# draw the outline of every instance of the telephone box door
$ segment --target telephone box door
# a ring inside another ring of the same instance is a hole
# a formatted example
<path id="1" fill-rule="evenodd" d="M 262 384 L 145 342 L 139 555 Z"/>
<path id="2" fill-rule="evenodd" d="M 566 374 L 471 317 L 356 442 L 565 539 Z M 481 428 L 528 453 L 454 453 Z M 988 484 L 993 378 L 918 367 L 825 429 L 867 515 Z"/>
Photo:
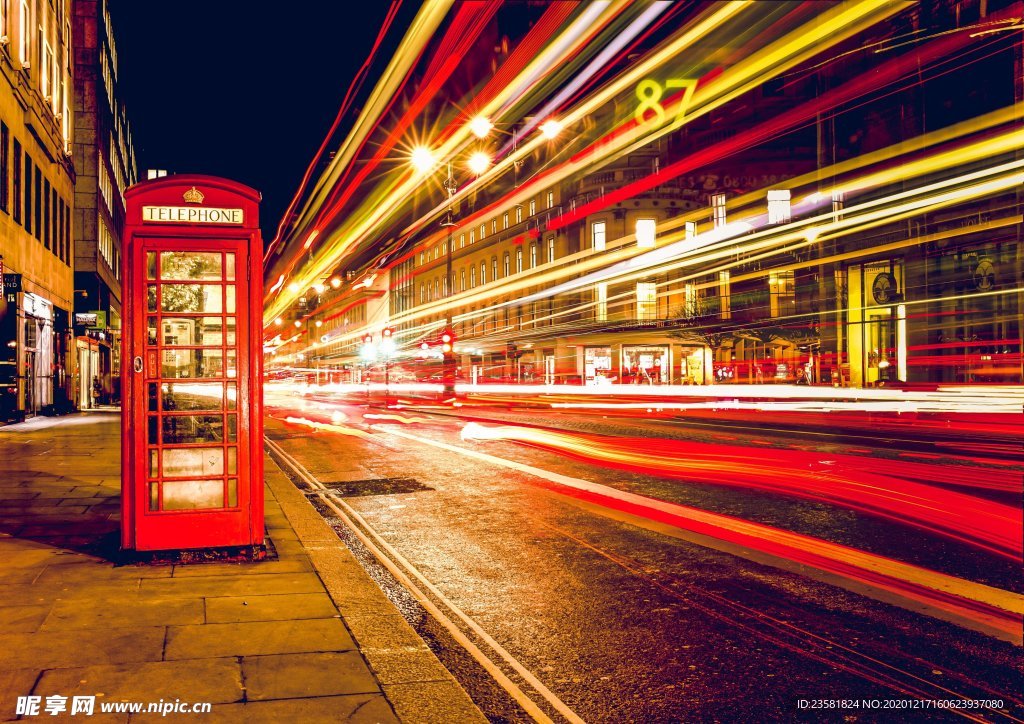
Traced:
<path id="1" fill-rule="evenodd" d="M 248 308 L 238 302 L 247 298 L 244 275 L 248 260 L 245 243 L 224 244 L 183 243 L 179 240 L 143 239 L 134 249 L 146 274 L 136 276 L 135 298 L 146 302 L 136 310 L 132 333 L 133 358 L 136 388 L 134 418 L 136 453 L 144 447 L 145 455 L 136 455 L 136 481 L 146 480 L 145 495 L 136 495 L 136 515 L 145 522 L 136 532 L 136 549 L 166 548 L 166 541 L 187 541 L 187 548 L 248 540 L 250 474 L 247 455 L 239 453 L 253 444 L 246 425 L 239 425 L 239 352 L 247 349 Z"/>

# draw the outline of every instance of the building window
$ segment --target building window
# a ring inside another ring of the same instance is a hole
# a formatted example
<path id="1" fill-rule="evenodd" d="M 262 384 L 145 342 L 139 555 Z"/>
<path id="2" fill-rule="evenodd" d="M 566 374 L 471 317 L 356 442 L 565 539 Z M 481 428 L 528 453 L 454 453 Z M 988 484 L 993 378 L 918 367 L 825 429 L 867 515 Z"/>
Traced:
<path id="1" fill-rule="evenodd" d="M 555 261 L 555 237 L 548 237 L 547 244 L 547 262 L 551 263 Z"/>
<path id="2" fill-rule="evenodd" d="M 9 131 L 8 126 L 4 123 L 0 122 L 0 211 L 9 212 L 9 196 L 8 192 L 9 166 Z"/>
<path id="3" fill-rule="evenodd" d="M 471 245 L 475 243 L 475 231 L 471 230 L 469 233 L 469 242 Z"/>
<path id="4" fill-rule="evenodd" d="M 726 194 L 716 194 L 712 196 L 713 218 L 713 225 L 715 229 L 726 225 Z"/>
<path id="5" fill-rule="evenodd" d="M 470 266 L 470 287 L 475 289 L 476 283 L 476 270 L 475 266 Z"/>
<path id="6" fill-rule="evenodd" d="M 492 257 L 492 272 L 491 276 L 493 281 L 497 281 L 499 277 L 498 274 L 498 264 L 497 257 Z"/>
<path id="7" fill-rule="evenodd" d="M 731 319 L 731 280 L 729 271 L 721 271 L 719 274 L 719 285 L 718 289 L 720 304 L 720 311 L 721 319 L 726 320 Z"/>
<path id="8" fill-rule="evenodd" d="M 460 273 L 460 291 L 465 291 L 467 287 L 466 286 L 466 272 L 463 268 Z"/>
<path id="9" fill-rule="evenodd" d="M 497 230 L 497 219 L 495 218 L 496 219 L 492 219 L 491 230 L 492 235 L 496 234 Z"/>
<path id="10" fill-rule="evenodd" d="M 608 308 L 607 304 L 608 290 L 608 283 L 600 283 L 595 286 L 595 321 L 607 321 L 608 317 Z"/>
<path id="11" fill-rule="evenodd" d="M 45 178 L 41 197 L 42 209 L 42 239 L 46 249 L 55 252 L 51 231 L 51 217 L 50 208 L 51 192 L 49 180 Z"/>
<path id="12" fill-rule="evenodd" d="M 685 231 L 684 231 L 686 239 L 693 239 L 697 234 L 697 226 L 696 222 L 690 221 L 686 221 L 684 227 Z"/>
<path id="13" fill-rule="evenodd" d="M 656 318 L 656 285 L 652 282 L 638 282 L 636 288 L 636 298 L 637 320 L 652 320 Z"/>
<path id="14" fill-rule="evenodd" d="M 425 284 L 421 281 L 420 290 L 420 304 L 424 304 L 426 301 L 426 289 Z"/>
<path id="15" fill-rule="evenodd" d="M 509 215 L 506 211 L 503 215 L 503 229 L 508 229 L 509 227 Z"/>
<path id="16" fill-rule="evenodd" d="M 482 261 L 480 263 L 480 281 L 481 285 L 485 285 L 487 282 L 487 271 L 486 262 Z"/>
<path id="17" fill-rule="evenodd" d="M 516 214 L 515 213 L 516 220 L 516 224 L 520 224 L 522 221 L 522 206 L 517 204 L 515 208 Z"/>
<path id="18" fill-rule="evenodd" d="M 19 36 L 19 60 L 22 66 L 27 66 L 30 58 L 31 16 L 29 0 L 21 0 L 20 13 Z"/>
<path id="19" fill-rule="evenodd" d="M 635 220 L 635 231 L 638 248 L 653 248 L 656 244 L 656 219 L 643 218 Z"/>
<path id="20" fill-rule="evenodd" d="M 790 190 L 769 190 L 767 193 L 768 215 L 768 224 L 778 224 L 789 223 L 791 216 L 791 194 Z"/>
<path id="21" fill-rule="evenodd" d="M 508 277 L 510 274 L 510 256 L 508 252 L 505 252 L 503 259 L 503 267 L 504 277 Z"/>
<path id="22" fill-rule="evenodd" d="M 486 228 L 486 224 L 482 223 L 479 228 L 479 239 L 482 240 L 485 238 Z"/>
<path id="23" fill-rule="evenodd" d="M 32 200 L 33 164 L 30 155 L 26 152 L 24 155 L 25 162 L 24 167 L 24 187 L 25 191 L 24 196 L 24 205 L 25 229 L 27 233 L 33 233 L 33 205 Z"/>
<path id="24" fill-rule="evenodd" d="M 433 284 L 434 294 L 434 298 L 439 299 L 441 298 L 440 291 L 440 279 L 435 279 Z"/>
<path id="25" fill-rule="evenodd" d="M 536 213 L 536 199 L 530 199 L 529 206 L 529 215 L 533 217 Z"/>
<path id="26" fill-rule="evenodd" d="M 516 274 L 523 272 L 523 252 L 521 247 L 516 250 Z"/>
<path id="27" fill-rule="evenodd" d="M 463 233 L 464 234 L 460 234 L 459 244 L 459 248 L 464 248 L 465 244 L 465 234 Z"/>
<path id="28" fill-rule="evenodd" d="M 19 141 L 16 138 L 13 142 L 13 161 L 12 184 L 13 218 L 18 223 L 22 222 L 22 149 Z"/>
<path id="29" fill-rule="evenodd" d="M 789 315 L 795 311 L 795 297 L 794 274 L 793 270 L 782 270 L 784 271 L 771 272 L 769 276 L 770 308 L 771 317 L 780 317 Z"/>
<path id="30" fill-rule="evenodd" d="M 36 166 L 34 170 L 34 212 L 33 233 L 37 239 L 42 240 L 42 229 L 40 228 L 42 219 L 42 176 L 40 167 Z"/>
<path id="31" fill-rule="evenodd" d="M 421 251 L 419 255 L 419 262 L 420 266 L 423 266 L 425 258 L 424 252 Z"/>
<path id="32" fill-rule="evenodd" d="M 552 209 L 554 206 L 554 195 L 553 191 L 548 190 L 546 195 L 547 209 Z"/>
<path id="33" fill-rule="evenodd" d="M 537 244 L 530 244 L 530 268 L 532 269 L 536 267 L 538 263 L 537 256 Z"/>
<path id="34" fill-rule="evenodd" d="M 600 221 L 592 223 L 592 249 L 599 251 L 606 249 L 606 225 L 604 221 Z"/>

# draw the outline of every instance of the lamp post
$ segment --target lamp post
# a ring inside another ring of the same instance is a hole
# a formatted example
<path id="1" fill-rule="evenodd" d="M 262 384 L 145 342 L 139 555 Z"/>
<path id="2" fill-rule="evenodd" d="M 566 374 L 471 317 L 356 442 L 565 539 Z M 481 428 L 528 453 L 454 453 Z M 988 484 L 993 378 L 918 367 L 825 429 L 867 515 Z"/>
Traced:
<path id="1" fill-rule="evenodd" d="M 457 190 L 457 185 L 453 175 L 451 162 L 447 163 L 447 178 L 442 182 L 448 197 L 448 206 L 443 226 L 447 227 L 445 278 L 445 327 L 448 332 L 452 330 L 453 319 L 451 301 L 454 290 L 453 270 L 453 228 L 455 224 L 453 216 L 452 200 Z M 442 371 L 443 392 L 446 398 L 450 398 L 455 393 L 456 365 L 456 360 L 454 348 L 449 351 L 443 352 Z"/>

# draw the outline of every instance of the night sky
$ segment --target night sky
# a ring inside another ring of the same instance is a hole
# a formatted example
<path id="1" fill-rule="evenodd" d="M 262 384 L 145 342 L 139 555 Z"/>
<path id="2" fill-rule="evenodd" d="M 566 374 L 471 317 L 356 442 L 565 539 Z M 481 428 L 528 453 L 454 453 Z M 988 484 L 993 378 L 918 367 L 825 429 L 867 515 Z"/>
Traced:
<path id="1" fill-rule="evenodd" d="M 199 0 L 185 4 L 177 0 L 109 0 L 118 56 L 120 94 L 127 105 L 141 179 L 149 167 L 180 173 L 204 173 L 232 178 L 262 191 L 261 225 L 265 242 L 269 242 L 307 167 L 333 121 L 352 78 L 368 54 L 390 3 L 380 0 L 359 2 L 308 0 L 274 3 L 245 0 Z M 419 5 L 406 1 L 361 91 L 368 93 Z"/>

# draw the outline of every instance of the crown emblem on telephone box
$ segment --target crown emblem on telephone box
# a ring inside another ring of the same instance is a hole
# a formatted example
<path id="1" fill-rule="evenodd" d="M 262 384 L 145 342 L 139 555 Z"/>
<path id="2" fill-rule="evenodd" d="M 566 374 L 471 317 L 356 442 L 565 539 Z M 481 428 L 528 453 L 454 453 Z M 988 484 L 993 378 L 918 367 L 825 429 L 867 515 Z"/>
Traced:
<path id="1" fill-rule="evenodd" d="M 203 203 L 204 198 L 204 194 L 198 190 L 197 190 L 195 186 L 184 192 L 183 197 L 185 202 L 199 204 Z"/>

